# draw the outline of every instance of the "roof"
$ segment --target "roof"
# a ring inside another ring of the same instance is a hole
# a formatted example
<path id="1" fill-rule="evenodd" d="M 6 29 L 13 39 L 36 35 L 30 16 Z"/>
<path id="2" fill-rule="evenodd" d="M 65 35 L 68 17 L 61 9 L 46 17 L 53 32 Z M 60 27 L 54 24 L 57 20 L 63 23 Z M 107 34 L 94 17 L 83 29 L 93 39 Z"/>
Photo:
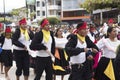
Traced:
<path id="1" fill-rule="evenodd" d="M 90 19 L 90 16 L 79 16 L 75 17 L 64 17 L 60 19 L 62 20 L 72 20 L 85 19 Z"/>

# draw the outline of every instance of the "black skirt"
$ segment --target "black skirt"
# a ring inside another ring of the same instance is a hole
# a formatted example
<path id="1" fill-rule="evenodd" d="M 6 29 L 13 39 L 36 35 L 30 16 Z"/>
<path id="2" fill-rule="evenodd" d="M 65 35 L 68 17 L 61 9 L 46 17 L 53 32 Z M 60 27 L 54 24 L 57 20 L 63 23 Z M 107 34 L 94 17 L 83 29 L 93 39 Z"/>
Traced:
<path id="1" fill-rule="evenodd" d="M 1 54 L 2 61 L 6 67 L 12 66 L 13 64 L 13 55 L 11 50 L 3 50 Z"/>
<path id="2" fill-rule="evenodd" d="M 55 65 L 56 67 L 56 65 L 61 67 L 66 71 L 58 70 L 59 69 L 55 70 L 53 69 L 54 74 L 57 75 L 65 75 L 70 73 L 70 70 L 69 61 L 65 59 L 64 50 L 65 49 L 58 49 L 59 54 L 60 58 L 61 59 L 55 58 L 54 66 Z"/>
<path id="3" fill-rule="evenodd" d="M 97 66 L 94 78 L 97 80 L 110 80 L 104 73 L 104 72 L 107 67 L 110 60 L 110 58 L 102 57 L 99 62 L 98 64 L 98 68 Z M 120 80 L 118 78 L 118 74 L 115 67 L 114 60 L 113 58 L 112 60 L 113 66 L 115 78 L 115 80 Z"/>
<path id="4" fill-rule="evenodd" d="M 0 62 L 3 63 L 2 53 L 0 53 Z"/>

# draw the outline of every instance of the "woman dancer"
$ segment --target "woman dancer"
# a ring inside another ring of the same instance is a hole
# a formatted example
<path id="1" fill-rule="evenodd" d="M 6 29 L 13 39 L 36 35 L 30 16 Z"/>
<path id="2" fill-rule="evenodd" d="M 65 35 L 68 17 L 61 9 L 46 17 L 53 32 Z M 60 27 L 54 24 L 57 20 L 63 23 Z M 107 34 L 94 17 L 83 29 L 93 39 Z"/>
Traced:
<path id="1" fill-rule="evenodd" d="M 117 33 L 116 28 L 110 27 L 109 27 L 107 31 L 107 34 L 108 38 L 104 38 L 99 41 L 98 42 L 97 44 L 98 48 L 103 50 L 103 54 L 98 64 L 98 66 L 96 70 L 95 77 L 96 80 L 111 80 L 109 76 L 106 75 L 105 71 L 107 67 L 109 62 L 112 61 L 114 74 L 111 76 L 115 76 L 115 79 L 113 80 L 119 80 L 117 75 L 118 75 L 116 72 L 116 70 L 114 66 L 114 62 L 113 62 L 116 57 L 116 49 L 117 47 L 120 43 L 119 39 L 118 41 L 117 38 Z M 112 74 L 111 72 L 110 74 Z"/>

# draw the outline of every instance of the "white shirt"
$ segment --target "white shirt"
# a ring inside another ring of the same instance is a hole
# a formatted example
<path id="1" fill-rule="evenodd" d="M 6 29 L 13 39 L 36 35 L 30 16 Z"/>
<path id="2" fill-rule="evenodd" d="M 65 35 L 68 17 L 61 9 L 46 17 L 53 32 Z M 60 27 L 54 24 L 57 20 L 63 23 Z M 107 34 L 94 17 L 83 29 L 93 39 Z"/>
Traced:
<path id="1" fill-rule="evenodd" d="M 65 38 L 59 38 L 55 37 L 55 41 L 56 47 L 63 48 L 65 48 L 65 46 L 68 40 Z"/>
<path id="2" fill-rule="evenodd" d="M 96 44 L 98 48 L 103 50 L 103 56 L 107 58 L 116 58 L 116 50 L 118 46 L 119 44 L 120 46 L 120 41 L 119 40 L 113 41 L 111 41 L 108 37 L 107 39 L 103 38 L 99 41 L 98 42 L 97 44 Z"/>
<path id="3" fill-rule="evenodd" d="M 49 57 L 51 55 L 47 54 L 49 53 L 45 51 L 47 50 L 38 50 L 40 51 L 36 51 L 36 55 L 40 57 Z M 42 43 L 47 47 L 49 52 L 51 52 L 51 49 L 52 45 L 51 47 L 52 43 L 52 37 L 50 35 L 50 38 L 48 42 L 46 43 L 43 38 Z"/>
<path id="4" fill-rule="evenodd" d="M 75 56 L 70 57 L 70 60 L 71 64 L 77 64 L 84 63 L 86 60 L 86 53 L 85 52 L 81 52 L 81 53 Z M 79 39 L 76 46 L 77 47 L 82 48 L 86 48 L 87 46 L 86 42 L 82 43 L 84 44 L 80 43 Z"/>
<path id="5" fill-rule="evenodd" d="M 5 40 L 3 44 L 2 49 L 7 50 L 11 50 L 12 48 L 12 40 L 7 38 L 5 38 Z"/>
<path id="6" fill-rule="evenodd" d="M 22 33 L 21 32 L 20 38 L 17 40 L 19 41 L 23 44 L 28 48 L 30 44 L 30 40 L 26 40 L 25 37 L 26 36 Z M 23 50 L 25 49 L 14 45 L 13 48 L 17 50 Z"/>

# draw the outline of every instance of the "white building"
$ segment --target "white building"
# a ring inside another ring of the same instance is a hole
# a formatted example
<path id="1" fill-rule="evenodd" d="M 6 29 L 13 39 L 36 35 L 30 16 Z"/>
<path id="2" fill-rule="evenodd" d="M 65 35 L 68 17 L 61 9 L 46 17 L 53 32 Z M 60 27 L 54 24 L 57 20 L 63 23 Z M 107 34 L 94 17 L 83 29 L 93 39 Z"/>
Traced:
<path id="1" fill-rule="evenodd" d="M 46 17 L 60 17 L 61 9 L 61 0 L 36 0 L 36 16 L 37 20 L 39 20 Z"/>
<path id="2" fill-rule="evenodd" d="M 84 2 L 86 0 L 36 0 L 36 19 L 39 20 L 46 17 L 57 17 L 61 19 L 61 20 L 67 22 L 71 22 L 69 21 L 73 22 L 77 20 L 83 20 L 90 19 L 90 15 L 85 11 L 87 10 L 84 10 L 84 9 L 80 7 L 80 4 Z"/>

